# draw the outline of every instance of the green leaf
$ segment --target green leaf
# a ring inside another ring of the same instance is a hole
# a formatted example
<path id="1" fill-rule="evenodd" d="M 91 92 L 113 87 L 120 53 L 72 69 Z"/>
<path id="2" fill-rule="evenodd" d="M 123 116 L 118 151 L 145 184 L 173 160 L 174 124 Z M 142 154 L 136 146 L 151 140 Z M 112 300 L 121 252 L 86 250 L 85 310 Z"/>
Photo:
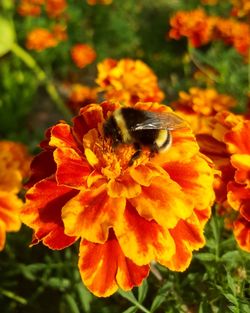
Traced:
<path id="1" fill-rule="evenodd" d="M 138 289 L 138 300 L 141 304 L 143 302 L 146 297 L 148 290 L 148 284 L 146 279 L 145 279 L 142 284 Z"/>
<path id="2" fill-rule="evenodd" d="M 150 309 L 150 312 L 153 312 L 157 310 L 166 299 L 166 295 L 164 294 L 160 294 L 156 296 L 153 301 Z"/>
<path id="3" fill-rule="evenodd" d="M 71 294 L 67 294 L 64 296 L 65 302 L 66 302 L 69 309 L 68 313 L 80 313 L 80 309 L 79 311 L 78 306 L 74 298 Z"/>
<path id="4" fill-rule="evenodd" d="M 91 305 L 90 305 L 93 299 L 93 297 L 92 295 L 83 284 L 81 281 L 80 283 L 78 283 L 76 287 L 79 298 L 79 300 L 84 311 L 84 312 L 88 312 L 87 313 L 91 311 Z"/>
<path id="5" fill-rule="evenodd" d="M 131 291 L 127 292 L 124 291 L 120 289 L 119 288 L 118 292 L 122 297 L 128 300 L 133 303 L 137 302 L 137 300 L 134 295 Z"/>
<path id="6" fill-rule="evenodd" d="M 224 261 L 232 263 L 230 262 L 236 262 L 241 260 L 241 257 L 239 251 L 235 250 L 236 251 L 232 251 L 226 252 L 226 253 L 222 255 L 221 260 Z"/>
<path id="7" fill-rule="evenodd" d="M 138 308 L 135 306 L 133 306 L 129 308 L 122 312 L 123 313 L 133 313 L 137 312 Z"/>
<path id="8" fill-rule="evenodd" d="M 215 259 L 216 259 L 214 254 L 210 253 L 197 253 L 196 255 L 195 253 L 195 258 L 199 259 L 201 261 L 215 261 Z"/>
<path id="9" fill-rule="evenodd" d="M 227 273 L 227 279 L 228 285 L 230 289 L 234 295 L 236 294 L 235 285 L 234 281 L 232 277 L 228 271 Z"/>
<path id="10" fill-rule="evenodd" d="M 0 40 L 0 57 L 7 53 L 11 50 L 12 46 L 15 41 L 15 33 L 14 28 L 11 22 L 7 19 L 1 16 L 0 17 L 0 35 L 1 33 Z"/>
<path id="11" fill-rule="evenodd" d="M 238 306 L 238 302 L 236 297 L 233 295 L 229 293 L 224 293 L 224 295 L 230 303 L 235 304 L 233 305 Z"/>

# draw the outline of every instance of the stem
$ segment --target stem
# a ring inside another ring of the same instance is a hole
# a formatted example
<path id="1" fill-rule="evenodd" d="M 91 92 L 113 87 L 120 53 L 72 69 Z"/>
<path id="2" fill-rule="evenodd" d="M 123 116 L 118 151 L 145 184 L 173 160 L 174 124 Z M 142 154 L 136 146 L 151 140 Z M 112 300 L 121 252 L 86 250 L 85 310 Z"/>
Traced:
<path id="1" fill-rule="evenodd" d="M 146 309 L 143 305 L 141 305 L 133 295 L 132 293 L 132 296 L 134 297 L 128 296 L 127 296 L 125 291 L 121 290 L 118 290 L 118 293 L 123 297 L 128 300 L 137 307 L 137 308 L 146 313 L 151 313 L 150 311 Z M 129 295 L 129 292 L 128 293 Z"/>
<path id="2" fill-rule="evenodd" d="M 57 91 L 55 86 L 52 81 L 48 78 L 45 72 L 39 66 L 36 62 L 34 58 L 25 50 L 16 43 L 15 42 L 12 46 L 11 51 L 18 57 L 33 71 L 37 78 L 40 83 L 45 85 L 47 92 L 56 105 L 58 109 L 64 116 L 66 120 L 70 120 L 72 116 L 71 112 L 69 110 L 65 105 L 63 101 Z"/>
<path id="3" fill-rule="evenodd" d="M 191 60 L 198 69 L 212 81 L 216 82 L 217 84 L 218 82 L 218 81 L 215 75 L 210 74 L 207 70 L 195 57 L 194 53 L 193 52 L 194 50 L 189 44 L 188 48 L 188 52 Z"/>

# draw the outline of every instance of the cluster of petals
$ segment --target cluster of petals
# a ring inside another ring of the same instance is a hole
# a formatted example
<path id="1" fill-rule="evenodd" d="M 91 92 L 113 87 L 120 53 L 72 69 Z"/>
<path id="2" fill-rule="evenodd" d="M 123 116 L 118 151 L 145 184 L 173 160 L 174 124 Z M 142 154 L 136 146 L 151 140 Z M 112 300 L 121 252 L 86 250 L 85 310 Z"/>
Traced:
<path id="1" fill-rule="evenodd" d="M 80 108 L 89 104 L 98 102 L 97 101 L 97 95 L 98 91 L 97 88 L 93 88 L 80 84 L 74 84 L 70 86 L 70 91 L 68 97 L 67 106 L 71 109 L 73 113 L 77 114 L 79 112 Z"/>
<path id="2" fill-rule="evenodd" d="M 48 48 L 54 47 L 57 46 L 58 42 L 53 33 L 46 29 L 42 28 L 38 28 L 34 29 L 27 34 L 26 42 L 26 46 L 28 50 L 42 51 Z"/>
<path id="3" fill-rule="evenodd" d="M 27 185 L 26 204 L 22 212 L 22 221 L 34 230 L 33 244 L 40 242 L 52 249 L 63 249 L 81 238 L 79 258 L 79 268 L 82 279 L 87 288 L 97 296 L 110 296 L 119 288 L 129 290 L 141 284 L 142 280 L 149 275 L 150 264 L 153 260 L 174 271 L 183 271 L 191 264 L 192 252 L 204 246 L 205 242 L 203 231 L 205 224 L 209 217 L 214 196 L 213 186 L 213 172 L 207 158 L 199 152 L 199 148 L 192 132 L 188 126 L 172 132 L 173 140 L 172 147 L 167 151 L 152 157 L 149 150 L 144 147 L 140 157 L 131 166 L 127 165 L 135 151 L 133 145 L 122 144 L 114 149 L 111 140 L 103 138 L 103 124 L 114 110 L 121 107 L 120 103 L 106 101 L 100 104 L 90 104 L 81 109 L 79 115 L 74 118 L 72 126 L 62 122 L 50 128 L 46 134 L 46 138 L 41 144 L 43 151 L 34 158 L 31 167 L 32 174 Z M 137 102 L 135 108 L 157 112 L 170 112 L 171 108 L 155 103 L 145 103 Z"/>
<path id="4" fill-rule="evenodd" d="M 17 8 L 17 12 L 22 16 L 37 16 L 41 15 L 43 8 L 43 6 L 45 10 L 47 15 L 51 18 L 56 18 L 62 15 L 67 7 L 67 1 L 65 0 L 21 0 Z"/>
<path id="5" fill-rule="evenodd" d="M 169 33 L 170 38 L 179 39 L 183 36 L 187 37 L 191 45 L 197 48 L 201 46 L 209 43 L 213 40 L 222 40 L 226 44 L 231 45 L 242 55 L 246 57 L 248 53 L 250 46 L 250 28 L 248 24 L 243 22 L 240 22 L 231 18 L 229 19 L 212 16 L 207 15 L 204 10 L 200 9 L 190 11 L 179 11 L 172 17 L 170 21 L 171 29 Z"/>
<path id="6" fill-rule="evenodd" d="M 242 116 L 231 113 L 227 111 L 223 111 L 218 113 L 210 122 L 211 129 L 210 134 L 200 134 L 196 136 L 203 153 L 213 160 L 216 169 L 220 171 L 216 176 L 214 185 L 216 196 L 216 201 L 220 206 L 220 212 L 225 215 L 226 221 L 232 225 L 235 237 L 240 247 L 250 253 L 250 146 L 249 142 L 250 120 L 245 120 Z"/>
<path id="7" fill-rule="evenodd" d="M 132 105 L 139 101 L 160 102 L 164 99 L 164 93 L 160 89 L 158 85 L 158 81 L 156 76 L 152 70 L 145 63 L 140 60 L 124 59 L 119 60 L 109 59 L 105 59 L 104 61 L 98 64 L 98 76 L 96 81 L 105 93 L 105 99 L 112 100 L 116 100 L 127 104 Z"/>
<path id="8" fill-rule="evenodd" d="M 107 5 L 111 4 L 113 0 L 87 0 L 87 3 L 90 5 L 97 5 L 95 4 Z"/>
<path id="9" fill-rule="evenodd" d="M 92 63 L 96 58 L 96 53 L 94 49 L 90 46 L 87 44 L 75 44 L 71 49 L 71 57 L 74 63 L 77 67 L 82 69 L 83 68 Z"/>
<path id="10" fill-rule="evenodd" d="M 9 141 L 0 141 L 0 251 L 4 248 L 6 237 L 6 232 L 17 231 L 20 229 L 21 223 L 19 217 L 21 207 L 23 203 L 17 196 L 22 187 L 22 179 L 28 176 L 29 171 L 29 167 L 31 159 L 26 149 L 22 144 Z"/>
<path id="11" fill-rule="evenodd" d="M 228 110 L 232 108 L 237 104 L 234 98 L 228 95 L 219 93 L 214 89 L 210 88 L 206 89 L 202 89 L 197 87 L 192 87 L 194 88 L 190 88 L 188 92 L 181 91 L 179 94 L 179 99 L 171 103 L 171 106 L 176 110 L 174 111 L 188 121 L 192 129 L 195 134 L 202 133 L 210 132 L 210 127 L 209 125 L 210 121 L 208 117 L 215 116 L 216 113 L 224 110 Z"/>
<path id="12" fill-rule="evenodd" d="M 172 27 L 169 33 L 169 37 L 177 40 L 181 38 L 182 36 L 187 37 L 191 44 L 193 46 L 197 48 L 208 43 L 212 40 L 213 36 L 213 30 L 215 22 L 215 18 L 208 18 L 205 12 L 201 9 L 190 11 L 178 11 L 170 20 L 170 26 Z"/>
<path id="13" fill-rule="evenodd" d="M 238 17 L 242 17 L 249 16 L 250 14 L 250 1 L 248 0 L 231 0 L 233 7 L 232 11 L 233 15 L 237 16 Z"/>
<path id="14" fill-rule="evenodd" d="M 60 24 L 56 24 L 52 27 L 51 31 L 47 29 L 43 28 L 36 28 L 32 30 L 27 34 L 26 43 L 26 48 L 30 50 L 40 51 L 47 50 L 45 49 L 56 47 L 61 41 L 65 41 L 68 37 L 67 33 L 67 29 L 66 25 Z"/>

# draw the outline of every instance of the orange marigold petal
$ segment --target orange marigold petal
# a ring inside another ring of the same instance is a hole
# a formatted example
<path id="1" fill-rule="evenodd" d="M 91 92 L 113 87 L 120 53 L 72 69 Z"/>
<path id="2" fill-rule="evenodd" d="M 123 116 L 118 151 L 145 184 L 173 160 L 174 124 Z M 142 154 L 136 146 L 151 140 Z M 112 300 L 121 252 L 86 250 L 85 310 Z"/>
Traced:
<path id="1" fill-rule="evenodd" d="M 107 189 L 109 196 L 115 198 L 124 197 L 129 199 L 135 197 L 139 195 L 141 191 L 141 186 L 136 182 L 128 175 L 120 176 L 118 180 L 114 179 L 112 179 L 108 182 L 107 187 L 109 189 Z"/>
<path id="2" fill-rule="evenodd" d="M 21 219 L 25 224 L 34 229 L 35 242 L 41 241 L 52 249 L 62 249 L 70 245 L 75 242 L 78 238 L 65 236 L 63 222 L 61 216 L 61 211 L 64 204 L 71 198 L 76 195 L 77 191 L 71 189 L 63 186 L 58 186 L 53 178 L 49 178 L 41 181 L 34 185 L 26 194 L 26 203 L 21 213 Z"/>
<path id="3" fill-rule="evenodd" d="M 250 200 L 250 190 L 249 188 L 245 188 L 244 185 L 238 184 L 236 182 L 230 181 L 227 186 L 228 190 L 227 199 L 230 205 L 236 210 L 240 210 L 241 214 L 243 215 L 244 213 L 249 216 L 250 214 L 250 213 L 246 214 L 249 210 Z"/>
<path id="4" fill-rule="evenodd" d="M 4 222 L 0 220 L 0 251 L 2 251 L 5 245 L 6 237 L 6 233 L 5 224 Z"/>
<path id="5" fill-rule="evenodd" d="M 205 243 L 205 239 L 203 233 L 203 229 L 200 224 L 200 222 L 194 213 L 190 218 L 185 221 L 181 220 L 179 222 L 175 228 L 170 230 L 170 233 L 174 240 L 176 245 L 176 251 L 175 255 L 171 259 L 171 260 L 162 264 L 172 270 L 177 271 L 184 271 L 189 265 L 191 261 L 192 257 L 192 251 L 203 247 Z"/>
<path id="6" fill-rule="evenodd" d="M 85 240 L 82 241 L 80 247 L 79 264 L 79 268 L 82 280 L 88 289 L 97 296 L 102 297 L 108 297 L 118 290 L 119 287 L 125 290 L 129 290 L 136 286 L 140 285 L 142 281 L 148 274 L 149 270 L 149 266 L 137 266 L 132 261 L 125 257 L 115 237 L 111 235 L 109 239 L 105 244 L 92 243 Z"/>
<path id="7" fill-rule="evenodd" d="M 43 179 L 50 176 L 55 173 L 56 169 L 56 164 L 54 160 L 53 154 L 53 150 L 48 150 L 50 151 L 44 151 L 39 154 L 35 156 L 31 163 L 31 175 L 28 181 L 25 185 L 26 188 L 31 188 L 34 184 Z"/>
<path id="8" fill-rule="evenodd" d="M 60 148 L 68 147 L 78 150 L 78 147 L 76 142 L 72 134 L 70 125 L 62 123 L 60 123 L 51 128 L 51 137 L 49 143 L 50 146 Z"/>
<path id="9" fill-rule="evenodd" d="M 21 206 L 22 208 L 23 202 L 17 196 L 8 192 L 0 191 L 0 219 L 5 225 L 5 230 L 8 231 L 17 231 L 19 230 L 21 226 L 21 222 L 19 217 Z"/>
<path id="10" fill-rule="evenodd" d="M 242 217 L 239 217 L 234 223 L 234 234 L 237 241 L 237 242 L 242 249 L 248 252 L 250 252 L 250 220 L 247 220 Z"/>
<path id="11" fill-rule="evenodd" d="M 250 143 L 249 139 L 250 127 L 250 120 L 245 121 L 237 124 L 232 130 L 232 131 L 227 132 L 224 137 L 226 143 L 228 147 L 229 152 L 231 153 L 250 154 Z"/>
<path id="12" fill-rule="evenodd" d="M 235 181 L 240 184 L 246 184 L 249 189 L 250 187 L 250 154 L 235 154 L 231 156 L 231 164 L 237 169 L 235 175 Z"/>
<path id="13" fill-rule="evenodd" d="M 175 252 L 175 244 L 168 230 L 164 228 L 157 224 L 154 220 L 148 221 L 139 215 L 133 207 L 128 203 L 126 209 L 122 218 L 119 223 L 114 226 L 115 233 L 122 249 L 125 255 L 138 265 L 144 265 L 149 263 L 153 260 L 159 261 L 163 260 L 167 261 L 172 257 Z"/>
<path id="14" fill-rule="evenodd" d="M 56 178 L 59 185 L 63 185 L 65 186 L 77 188 L 82 187 L 85 183 L 89 174 L 91 173 L 90 167 L 86 160 L 83 159 L 74 149 L 70 148 L 57 148 L 54 152 L 54 158 L 57 165 Z"/>
<path id="15" fill-rule="evenodd" d="M 65 233 L 71 236 L 80 236 L 90 241 L 101 243 L 105 242 L 108 238 L 109 228 L 116 224 L 121 215 L 123 214 L 125 206 L 125 198 L 110 198 L 107 194 L 106 189 L 106 185 L 101 185 L 99 188 L 83 191 L 66 203 L 62 211 L 62 217 L 65 228 Z"/>
<path id="16" fill-rule="evenodd" d="M 213 186 L 214 177 L 211 169 L 205 159 L 202 158 L 202 155 L 195 155 L 192 159 L 188 160 L 181 161 L 177 160 L 178 161 L 169 162 L 164 165 L 164 168 L 173 180 L 181 186 L 185 193 L 189 195 L 190 199 L 192 199 L 194 204 L 197 209 L 203 209 L 211 205 L 214 197 Z"/>
<path id="17" fill-rule="evenodd" d="M 173 228 L 178 222 L 180 218 L 186 218 L 190 216 L 192 212 L 193 208 L 193 201 L 183 192 L 181 187 L 175 182 L 166 176 L 167 177 L 158 177 L 152 180 L 151 185 L 147 187 L 143 186 L 141 194 L 134 198 L 130 200 L 131 204 L 136 208 L 140 215 L 149 220 L 153 219 L 162 226 L 168 228 Z"/>
<path id="18" fill-rule="evenodd" d="M 132 177 L 134 181 L 143 186 L 149 186 L 151 183 L 153 178 L 154 178 L 163 174 L 164 174 L 164 172 L 162 168 L 152 163 L 147 163 L 146 165 L 142 164 L 139 165 L 135 167 L 136 166 L 131 167 L 129 171 L 130 176 Z"/>

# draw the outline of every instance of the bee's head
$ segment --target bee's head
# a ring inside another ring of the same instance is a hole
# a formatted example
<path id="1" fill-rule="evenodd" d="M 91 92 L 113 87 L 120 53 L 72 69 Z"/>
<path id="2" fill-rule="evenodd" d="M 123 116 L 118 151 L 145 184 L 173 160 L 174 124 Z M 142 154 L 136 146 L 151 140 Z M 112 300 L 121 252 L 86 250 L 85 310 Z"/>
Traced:
<path id="1" fill-rule="evenodd" d="M 104 135 L 105 138 L 109 138 L 113 141 L 112 142 L 113 147 L 115 147 L 119 144 L 122 143 L 122 139 L 119 128 L 113 116 L 112 116 L 104 123 L 103 127 Z"/>

